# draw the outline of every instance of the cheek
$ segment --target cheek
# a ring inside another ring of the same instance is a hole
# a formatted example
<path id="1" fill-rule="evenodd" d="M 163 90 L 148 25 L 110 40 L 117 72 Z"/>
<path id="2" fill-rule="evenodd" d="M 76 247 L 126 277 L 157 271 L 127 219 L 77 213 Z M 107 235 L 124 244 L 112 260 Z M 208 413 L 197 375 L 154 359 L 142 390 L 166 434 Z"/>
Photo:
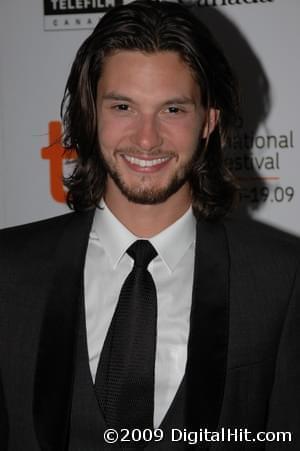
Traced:
<path id="1" fill-rule="evenodd" d="M 98 138 L 100 146 L 103 152 L 104 151 L 114 149 L 116 142 L 118 134 L 118 127 L 114 127 L 112 121 L 107 120 L 103 118 L 102 120 L 101 117 L 99 122 L 98 129 Z"/>
<path id="2" fill-rule="evenodd" d="M 100 146 L 103 151 L 112 151 L 118 147 L 126 138 L 126 131 L 127 127 L 126 123 L 115 118 L 100 117 L 99 119 L 98 132 L 98 138 Z"/>
<path id="3" fill-rule="evenodd" d="M 183 158 L 188 159 L 195 151 L 198 145 L 200 138 L 200 129 L 199 125 L 195 123 L 193 127 L 189 121 L 187 121 L 180 124 L 174 124 L 172 130 L 168 129 L 168 134 L 174 145 L 176 149 L 178 154 Z"/>

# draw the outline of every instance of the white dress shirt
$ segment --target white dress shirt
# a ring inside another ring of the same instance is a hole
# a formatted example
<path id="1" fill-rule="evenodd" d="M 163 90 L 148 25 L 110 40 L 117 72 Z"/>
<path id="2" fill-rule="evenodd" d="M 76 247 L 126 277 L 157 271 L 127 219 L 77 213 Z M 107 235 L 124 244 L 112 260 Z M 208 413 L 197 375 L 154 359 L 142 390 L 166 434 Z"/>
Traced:
<path id="1" fill-rule="evenodd" d="M 189 321 L 191 308 L 196 230 L 194 218 L 191 207 L 179 220 L 149 240 L 156 250 L 158 254 L 148 267 L 156 285 L 158 308 L 155 374 L 154 426 L 159 427 L 176 393 L 184 374 L 187 356 L 187 345 L 189 333 Z M 102 201 L 103 210 L 97 209 L 90 235 L 85 265 L 85 301 L 87 336 L 90 370 L 94 382 L 101 351 L 118 299 L 123 283 L 133 267 L 133 259 L 125 252 L 131 244 L 138 239 L 143 239 L 132 234 L 112 213 Z"/>

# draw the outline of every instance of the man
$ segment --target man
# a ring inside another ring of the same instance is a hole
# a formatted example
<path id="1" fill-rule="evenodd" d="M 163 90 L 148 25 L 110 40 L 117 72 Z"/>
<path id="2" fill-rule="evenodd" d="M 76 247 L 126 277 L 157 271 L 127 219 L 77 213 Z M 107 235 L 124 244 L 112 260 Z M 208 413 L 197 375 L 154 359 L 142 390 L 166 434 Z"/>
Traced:
<path id="1" fill-rule="evenodd" d="M 67 148 L 77 148 L 78 158 L 73 174 L 66 181 L 69 203 L 74 213 L 1 232 L 0 335 L 1 357 L 1 450 L 81 450 L 124 449 L 183 450 L 194 442 L 189 432 L 209 431 L 193 443 L 200 449 L 299 449 L 300 406 L 299 383 L 300 378 L 299 309 L 298 245 L 287 237 L 266 227 L 222 219 L 234 204 L 236 189 L 223 160 L 222 148 L 237 118 L 237 93 L 231 69 L 209 33 L 182 5 L 140 0 L 109 11 L 79 50 L 69 76 L 63 105 L 64 139 Z M 291 431 L 292 442 L 260 440 L 254 439 L 258 431 Z M 230 436 L 212 440 L 212 432 L 232 427 Z"/>

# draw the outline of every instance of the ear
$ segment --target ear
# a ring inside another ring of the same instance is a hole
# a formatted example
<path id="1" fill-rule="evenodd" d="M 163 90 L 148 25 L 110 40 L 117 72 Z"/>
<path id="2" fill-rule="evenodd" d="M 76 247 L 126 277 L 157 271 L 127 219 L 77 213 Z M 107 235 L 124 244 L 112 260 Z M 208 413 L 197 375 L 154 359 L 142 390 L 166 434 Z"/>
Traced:
<path id="1" fill-rule="evenodd" d="M 202 134 L 202 138 L 204 139 L 208 138 L 215 128 L 218 122 L 220 114 L 220 110 L 212 108 L 210 108 L 207 113 L 206 120 L 204 124 Z"/>

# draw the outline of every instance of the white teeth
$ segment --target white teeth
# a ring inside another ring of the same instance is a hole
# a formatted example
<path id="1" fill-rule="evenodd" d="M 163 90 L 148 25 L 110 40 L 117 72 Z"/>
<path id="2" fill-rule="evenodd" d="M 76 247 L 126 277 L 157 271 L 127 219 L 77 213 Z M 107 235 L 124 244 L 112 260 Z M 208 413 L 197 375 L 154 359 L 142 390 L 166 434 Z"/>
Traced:
<path id="1" fill-rule="evenodd" d="M 150 160 L 146 160 L 140 159 L 126 155 L 124 155 L 124 158 L 132 164 L 139 165 L 137 166 L 144 167 L 151 167 L 162 163 L 168 160 L 170 158 L 168 157 L 161 158 Z"/>

